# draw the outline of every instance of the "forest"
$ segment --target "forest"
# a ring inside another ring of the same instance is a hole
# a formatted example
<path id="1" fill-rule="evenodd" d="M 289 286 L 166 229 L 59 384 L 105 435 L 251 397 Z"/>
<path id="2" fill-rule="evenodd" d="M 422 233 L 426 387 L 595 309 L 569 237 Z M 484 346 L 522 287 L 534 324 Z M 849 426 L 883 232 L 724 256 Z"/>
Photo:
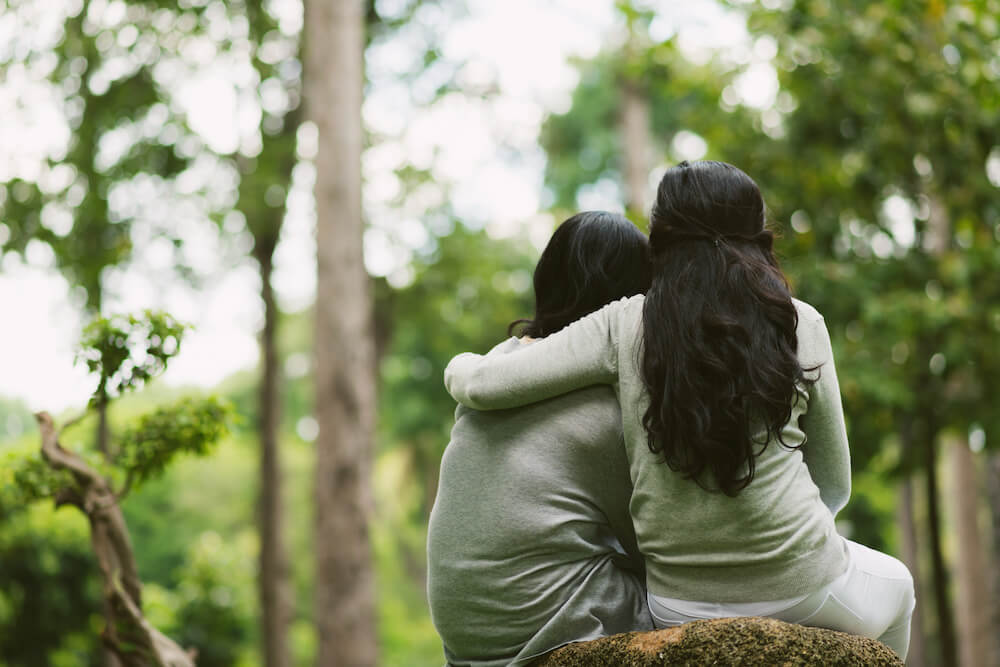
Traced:
<path id="1" fill-rule="evenodd" d="M 445 662 L 426 602 L 426 530 L 456 405 L 441 383 L 449 358 L 463 351 L 484 352 L 506 337 L 508 323 L 532 313 L 532 266 L 556 224 L 584 208 L 620 210 L 645 231 L 655 185 L 666 168 L 682 160 L 717 159 L 739 166 L 759 182 L 793 293 L 823 312 L 833 340 L 851 447 L 854 491 L 837 524 L 842 535 L 902 559 L 916 576 L 917 600 L 909 666 L 1000 665 L 1000 134 L 1000 1 L 704 0 L 692 3 L 627 0 L 553 3 L 415 0 L 0 0 L 0 294 L 4 295 L 0 400 L 0 666 L 155 665 L 166 656 L 204 667 L 356 664 L 413 667 Z M 237 340 L 206 334 L 212 310 L 222 311 L 253 351 L 218 379 L 199 380 L 195 370 L 238 349 Z M 27 290 L 28 274 L 56 282 L 59 302 Z M 40 302 L 49 320 L 18 319 L 18 304 Z M 32 341 L 67 341 L 69 356 L 52 349 L 12 349 Z"/>

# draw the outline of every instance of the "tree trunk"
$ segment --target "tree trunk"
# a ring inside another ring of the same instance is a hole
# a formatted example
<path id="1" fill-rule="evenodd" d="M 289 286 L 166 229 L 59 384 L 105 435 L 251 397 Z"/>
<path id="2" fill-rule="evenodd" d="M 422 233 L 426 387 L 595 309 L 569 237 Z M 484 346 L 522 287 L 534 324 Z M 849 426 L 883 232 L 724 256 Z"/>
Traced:
<path id="1" fill-rule="evenodd" d="M 111 461 L 110 442 L 110 431 L 108 417 L 108 405 L 106 401 L 106 396 L 102 390 L 96 409 L 98 420 L 96 435 L 97 449 L 106 461 Z M 106 645 L 102 647 L 102 660 L 104 667 L 121 667 L 121 662 L 114 651 Z M 106 628 L 112 628 L 115 622 L 115 615 L 110 600 L 106 598 L 103 603 L 102 610 Z"/>
<path id="2" fill-rule="evenodd" d="M 626 207 L 629 212 L 640 215 L 644 218 L 649 216 L 647 197 L 649 174 L 650 133 L 649 102 L 637 83 L 626 78 L 622 84 L 622 100 L 621 119 Z"/>
<path id="3" fill-rule="evenodd" d="M 96 434 L 97 449 L 102 455 L 106 461 L 110 461 L 111 457 L 110 446 L 110 430 L 108 418 L 108 410 L 107 397 L 101 391 L 101 396 L 97 405 L 96 410 L 98 417 L 98 422 Z"/>
<path id="4" fill-rule="evenodd" d="M 991 628 L 990 633 L 993 637 L 992 656 L 992 664 L 996 667 L 1000 667 L 1000 452 L 990 454 L 988 461 L 987 488 L 991 508 L 992 528 L 992 595 Z"/>
<path id="5" fill-rule="evenodd" d="M 936 466 L 936 450 L 933 435 L 929 435 L 925 446 L 925 457 L 926 493 L 928 517 L 928 538 L 930 544 L 935 602 L 938 619 L 938 632 L 941 650 L 942 666 L 947 667 L 956 667 L 957 661 L 954 624 L 948 593 L 948 575 L 943 557 L 940 524 L 940 505 Z"/>
<path id="6" fill-rule="evenodd" d="M 74 488 L 61 490 L 56 497 L 57 505 L 72 504 L 86 515 L 90 523 L 92 544 L 102 579 L 102 596 L 113 617 L 102 634 L 103 645 L 126 667 L 144 667 L 150 665 L 161 665 L 165 667 L 195 667 L 192 657 L 177 644 L 151 626 L 142 613 L 141 586 L 126 524 L 118 500 L 108 482 L 78 455 L 63 448 L 58 441 L 58 433 L 48 412 L 36 414 L 42 439 L 42 456 L 52 468 L 69 471 L 75 480 Z"/>
<path id="7" fill-rule="evenodd" d="M 975 463 L 966 438 L 945 444 L 950 464 L 949 468 L 952 478 L 952 519 L 957 537 L 956 570 L 958 577 L 956 614 L 958 625 L 961 666 L 972 667 L 986 664 L 989 658 L 990 602 L 988 595 L 989 589 L 981 579 L 985 570 L 984 549 L 979 534 L 977 517 L 979 508 L 978 487 Z M 930 197 L 930 213 L 924 237 L 924 247 L 932 257 L 941 257 L 951 247 L 951 228 L 949 212 L 942 197 L 933 192 Z M 954 635 L 948 636 L 945 631 L 944 620 L 946 615 L 950 628 L 951 615 L 942 612 L 941 640 L 945 664 L 953 664 L 955 658 Z M 939 536 L 935 536 L 935 546 L 940 550 Z M 934 482 L 929 476 L 929 485 Z"/>
<path id="8" fill-rule="evenodd" d="M 315 607 L 318 640 L 316 664 L 362 667 L 377 663 L 373 577 L 368 528 L 372 505 L 370 484 L 375 392 L 371 283 L 363 265 L 360 156 L 362 148 L 363 6 L 362 0 L 305 1 L 305 100 L 307 115 L 317 126 L 319 142 L 316 159 L 317 289 L 315 333 L 316 417 L 320 427 L 316 445 L 315 532 L 316 574 Z"/>
<path id="9" fill-rule="evenodd" d="M 926 667 L 926 657 L 925 638 L 923 626 L 923 611 L 922 580 L 920 575 L 918 542 L 916 522 L 914 514 L 914 494 L 912 477 L 906 477 L 901 482 L 899 492 L 898 514 L 901 548 L 903 558 L 913 577 L 915 590 L 916 604 L 911 623 L 911 636 L 907 664 L 911 667 Z"/>
<path id="10" fill-rule="evenodd" d="M 644 68 L 638 56 L 651 42 L 645 28 L 636 20 L 633 12 L 621 6 L 626 25 L 626 41 L 624 47 L 624 68 L 620 73 L 619 84 L 621 104 L 620 113 L 622 148 L 622 162 L 625 200 L 627 212 L 635 218 L 648 219 L 649 214 L 647 196 L 651 154 L 650 109 L 647 89 L 639 74 Z"/>
<path id="11" fill-rule="evenodd" d="M 978 521 L 979 493 L 980 486 L 974 458 L 966 437 L 947 443 L 951 476 L 952 520 L 956 530 L 958 563 L 957 574 L 957 596 L 956 613 L 960 652 L 960 664 L 964 667 L 977 667 L 989 664 L 990 642 L 990 620 L 991 605 L 989 585 L 982 577 L 987 571 L 984 555 L 985 548 L 980 535 Z"/>
<path id="12" fill-rule="evenodd" d="M 260 441 L 260 479 L 258 515 L 258 526 L 260 541 L 259 588 L 264 665 L 268 667 L 290 667 L 291 661 L 287 637 L 291 614 L 291 593 L 288 562 L 282 532 L 282 503 L 279 443 L 280 404 L 278 398 L 279 364 L 276 337 L 277 320 L 279 315 L 271 282 L 275 244 L 261 243 L 254 248 L 261 279 L 261 295 L 264 305 L 264 323 L 260 340 L 261 354 L 259 387 L 258 426 Z"/>
<path id="13" fill-rule="evenodd" d="M 110 430 L 108 410 L 108 401 L 103 378 L 97 391 L 98 399 L 96 410 L 98 421 L 96 431 L 96 446 L 105 461 L 110 462 L 112 457 L 110 449 Z M 106 632 L 111 632 L 115 623 L 115 614 L 110 600 L 106 596 L 102 604 L 102 612 L 105 624 Z M 102 647 L 102 660 L 104 667 L 121 667 L 122 664 L 114 650 L 105 643 Z M 100 315 L 102 299 L 102 292 L 98 290 L 94 299 L 96 314 Z"/>

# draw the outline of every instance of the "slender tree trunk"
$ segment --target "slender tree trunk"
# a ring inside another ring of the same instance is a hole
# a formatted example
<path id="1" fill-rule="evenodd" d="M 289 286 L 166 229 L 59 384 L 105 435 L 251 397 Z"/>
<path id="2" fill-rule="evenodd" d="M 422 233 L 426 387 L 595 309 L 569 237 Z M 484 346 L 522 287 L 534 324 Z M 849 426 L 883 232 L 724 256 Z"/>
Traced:
<path id="1" fill-rule="evenodd" d="M 318 638 L 317 665 L 363 667 L 377 663 L 373 577 L 368 527 L 372 506 L 370 482 L 375 393 L 371 283 L 363 265 L 360 156 L 362 148 L 363 0 L 307 0 L 305 4 L 305 101 L 308 118 L 317 125 L 319 142 L 316 160 L 317 287 L 315 343 L 316 416 L 320 427 L 316 444 L 315 533 L 316 574 L 315 611 Z"/>
<path id="2" fill-rule="evenodd" d="M 110 440 L 110 431 L 107 396 L 103 379 L 97 391 L 98 400 L 96 410 L 98 421 L 95 436 L 97 449 L 101 454 L 105 461 L 111 461 Z M 102 603 L 102 613 L 105 624 L 106 632 L 114 632 L 115 615 L 111 600 L 105 596 Z M 121 667 L 121 662 L 115 652 L 105 642 L 101 647 L 103 667 Z M 91 301 L 90 305 L 94 315 L 100 316 L 102 307 L 103 297 L 102 288 L 98 288 L 90 297 Z M 89 8 L 89 0 L 84 5 L 84 12 Z"/>
<path id="3" fill-rule="evenodd" d="M 979 531 L 978 518 L 980 484 L 973 454 L 968 445 L 967 439 L 963 437 L 947 443 L 951 476 L 952 522 L 956 531 L 958 559 L 956 616 L 960 651 L 960 664 L 964 667 L 978 667 L 988 664 L 990 649 L 990 620 L 991 604 L 989 587 L 983 576 L 987 571 L 985 560 L 985 548 Z"/>
<path id="4" fill-rule="evenodd" d="M 912 477 L 905 477 L 900 484 L 898 510 L 898 517 L 900 529 L 901 547 L 903 558 L 913 577 L 915 589 L 916 603 L 911 623 L 911 634 L 907 664 L 911 667 L 926 667 L 926 653 L 923 623 L 923 609 L 922 580 L 920 575 L 918 537 L 914 509 L 914 493 Z"/>
<path id="5" fill-rule="evenodd" d="M 110 430 L 108 416 L 108 406 L 106 400 L 103 394 L 96 407 L 96 411 L 98 416 L 98 422 L 96 434 L 97 449 L 101 453 L 105 460 L 110 460 L 111 455 L 110 448 Z"/>
<path id="6" fill-rule="evenodd" d="M 647 88 L 638 73 L 643 69 L 637 55 L 651 42 L 644 26 L 636 20 L 631 11 L 623 11 L 627 33 L 624 48 L 625 69 L 620 73 L 619 84 L 621 104 L 620 111 L 623 177 L 627 212 L 635 216 L 647 219 L 649 215 L 647 195 L 651 156 L 650 107 Z"/>
<path id="7" fill-rule="evenodd" d="M 992 591 L 991 634 L 993 638 L 992 654 L 992 664 L 996 667 L 1000 667 L 1000 452 L 990 454 L 988 459 L 987 488 L 991 508 L 992 530 Z"/>
<path id="8" fill-rule="evenodd" d="M 928 442 L 924 443 L 925 455 L 926 494 L 928 517 L 928 537 L 930 545 L 933 577 L 933 585 L 938 619 L 938 632 L 941 649 L 942 666 L 947 667 L 955 667 L 957 663 L 957 656 L 954 625 L 948 593 L 948 575 L 942 551 L 940 505 L 936 465 L 936 451 L 933 435 L 927 435 Z"/>
<path id="9" fill-rule="evenodd" d="M 110 446 L 110 433 L 107 404 L 103 399 L 105 393 L 99 392 L 102 397 L 96 407 L 98 419 L 96 434 L 97 449 L 107 462 L 111 457 Z M 102 661 L 105 667 L 121 667 L 121 662 L 118 658 L 116 653 L 105 644 L 102 648 Z M 110 599 L 105 598 L 103 603 L 102 611 L 106 627 L 110 632 L 115 622 L 115 616 Z"/>
<path id="10" fill-rule="evenodd" d="M 278 399 L 279 365 L 276 337 L 276 330 L 279 315 L 271 282 L 273 262 L 274 243 L 262 243 L 255 250 L 261 278 L 261 296 L 264 303 L 264 324 L 261 334 L 261 373 L 259 385 L 258 425 L 261 451 L 258 525 L 260 539 L 259 592 L 261 607 L 261 627 L 264 655 L 264 666 L 269 667 L 290 667 L 291 661 L 287 637 L 291 613 L 291 593 L 288 563 L 282 532 L 282 491 L 279 445 L 280 403 Z"/>
<path id="11" fill-rule="evenodd" d="M 622 82 L 621 122 L 626 206 L 628 211 L 645 217 L 649 216 L 647 196 L 649 172 L 650 134 L 650 117 L 649 102 L 637 82 L 626 79 Z"/>
<path id="12" fill-rule="evenodd" d="M 975 667 L 986 664 L 989 651 L 988 623 L 990 603 L 985 594 L 989 589 L 983 586 L 982 573 L 986 571 L 983 556 L 984 548 L 979 536 L 977 519 L 979 504 L 976 492 L 978 487 L 974 461 L 966 439 L 962 438 L 958 442 L 945 442 L 950 464 L 949 471 L 951 475 L 953 520 L 956 530 L 957 544 L 958 604 L 956 609 L 962 667 Z M 941 196 L 933 192 L 930 197 L 930 213 L 924 239 L 925 248 L 933 257 L 941 257 L 951 245 L 951 228 L 949 212 Z M 945 661 L 954 660 L 954 647 L 950 646 L 952 654 L 948 654 L 949 647 L 942 627 L 942 648 L 945 652 Z M 954 636 L 947 638 L 954 643 Z"/>
<path id="13" fill-rule="evenodd" d="M 910 667 L 925 667 L 927 661 L 926 652 L 924 621 L 924 611 L 926 604 L 921 590 L 923 581 L 920 565 L 920 553 L 915 512 L 915 500 L 914 481 L 912 475 L 906 475 L 900 484 L 898 514 L 899 512 L 900 538 L 903 558 L 912 575 L 914 583 L 916 604 L 911 621 L 911 637 L 907 660 Z M 904 414 L 899 416 L 899 431 L 900 443 L 904 460 L 909 461 L 914 457 L 914 421 L 912 415 Z"/>

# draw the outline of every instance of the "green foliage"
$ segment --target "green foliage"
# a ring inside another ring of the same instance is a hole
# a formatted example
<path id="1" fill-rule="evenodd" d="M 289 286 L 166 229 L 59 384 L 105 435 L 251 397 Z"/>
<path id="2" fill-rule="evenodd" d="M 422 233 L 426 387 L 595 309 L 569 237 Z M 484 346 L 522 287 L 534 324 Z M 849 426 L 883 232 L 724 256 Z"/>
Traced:
<path id="1" fill-rule="evenodd" d="M 6 514 L 38 500 L 52 497 L 60 490 L 71 486 L 73 482 L 71 475 L 65 471 L 52 469 L 42 458 L 38 450 L 25 451 L 10 450 L 0 452 L 0 519 Z"/>
<path id="2" fill-rule="evenodd" d="M 176 594 L 177 605 L 172 635 L 181 645 L 197 649 L 199 667 L 223 667 L 247 663 L 254 652 L 256 602 L 255 577 L 255 537 L 251 531 L 246 531 L 234 540 L 225 540 L 217 533 L 205 532 L 190 546 L 185 564 L 179 574 L 180 581 Z"/>
<path id="3" fill-rule="evenodd" d="M 674 152 L 672 142 L 681 131 L 702 137 L 708 144 L 708 158 L 725 157 L 731 147 L 753 133 L 753 115 L 742 107 L 721 109 L 719 102 L 723 89 L 737 74 L 715 62 L 697 65 L 686 60 L 672 40 L 612 53 L 603 53 L 593 60 L 577 62 L 581 81 L 573 93 L 571 108 L 566 113 L 549 116 L 543 126 L 539 141 L 547 153 L 546 186 L 554 196 L 553 206 L 558 210 L 576 212 L 580 192 L 604 180 L 622 183 L 623 140 L 620 125 L 623 84 L 637 87 L 649 101 L 652 140 L 651 154 L 661 156 L 662 163 L 681 160 Z M 636 212 L 646 217 L 648 211 Z"/>
<path id="4" fill-rule="evenodd" d="M 31 412 L 23 402 L 11 400 L 0 397 L 0 443 L 10 440 L 14 440 L 20 437 L 33 425 L 34 421 Z"/>
<path id="5" fill-rule="evenodd" d="M 965 433 L 979 425 L 987 431 L 987 444 L 1000 443 L 1000 433 L 991 394 L 1000 365 L 995 338 L 1000 328 L 994 314 L 1000 301 L 994 277 L 1000 265 L 996 176 L 988 173 L 1000 142 L 1000 119 L 983 111 L 999 105 L 996 67 L 987 55 L 996 36 L 996 2 L 988 0 L 957 5 L 930 1 L 912 3 L 902 12 L 892 3 L 795 2 L 784 12 L 755 7 L 748 23 L 754 35 L 771 37 L 779 47 L 775 62 L 786 103 L 773 137 L 741 145 L 753 155 L 772 209 L 778 219 L 799 219 L 789 247 L 800 293 L 825 313 L 835 336 L 855 452 L 860 465 L 877 454 L 890 434 L 909 423 L 920 446 L 903 450 L 899 464 L 913 468 L 928 460 L 922 453 L 945 428 Z"/>
<path id="6" fill-rule="evenodd" d="M 203 457 L 227 433 L 226 422 L 230 414 L 230 408 L 226 403 L 215 397 L 198 399 L 186 398 L 171 406 L 158 408 L 154 411 L 141 417 L 136 424 L 129 426 L 118 439 L 119 451 L 115 463 L 139 483 L 160 474 L 178 454 L 188 453 Z"/>
<path id="7" fill-rule="evenodd" d="M 217 532 L 227 544 L 254 527 L 254 506 L 257 457 L 252 434 L 238 434 L 224 439 L 205 457 L 180 457 L 169 466 L 161 476 L 150 479 L 132 492 L 123 508 L 136 551 L 140 575 L 144 582 L 151 582 L 171 591 L 177 590 L 193 544 L 197 543 L 206 532 Z M 307 492 L 302 501 L 289 505 L 291 512 L 306 512 Z"/>
<path id="8" fill-rule="evenodd" d="M 100 612 L 99 584 L 93 574 L 96 564 L 90 550 L 86 518 L 69 509 L 55 510 L 51 504 L 37 503 L 27 507 L 0 509 L 0 553 L 3 565 L 0 572 L 0 664 L 9 665 L 95 667 L 102 663 L 92 625 Z"/>
<path id="9" fill-rule="evenodd" d="M 415 265 L 415 280 L 407 287 L 391 291 L 386 284 L 377 285 L 376 311 L 390 340 L 380 363 L 380 399 L 378 444 L 381 451 L 402 447 L 413 451 L 415 472 L 422 480 L 426 496 L 419 504 L 425 514 L 429 511 L 436 485 L 440 457 L 448 440 L 455 403 L 444 389 L 441 379 L 446 365 L 457 349 L 486 351 L 506 338 L 507 325 L 516 319 L 531 317 L 533 304 L 530 289 L 535 251 L 523 242 L 492 240 L 485 233 L 456 226 L 451 234 L 440 239 L 434 253 Z"/>
<path id="10" fill-rule="evenodd" d="M 769 5 L 734 3 L 747 12 L 752 39 L 778 46 L 774 64 L 781 88 L 773 107 L 759 112 L 742 106 L 725 94 L 743 71 L 713 63 L 694 67 L 678 54 L 671 43 L 643 44 L 640 39 L 621 52 L 580 64 L 581 78 L 570 111 L 547 120 L 541 140 L 549 156 L 546 179 L 557 206 L 572 208 L 580 191 L 604 179 L 619 180 L 618 91 L 624 76 L 641 83 L 650 103 L 654 138 L 664 153 L 679 129 L 705 138 L 710 156 L 744 167 L 761 185 L 777 227 L 792 226 L 778 245 L 798 295 L 824 312 L 834 340 L 857 471 L 875 458 L 904 421 L 915 423 L 919 439 L 929 443 L 941 429 L 985 429 L 988 447 L 1000 442 L 1000 429 L 991 398 L 1000 369 L 995 339 L 1000 328 L 996 274 L 1000 266 L 1000 207 L 997 196 L 1000 119 L 984 110 L 998 108 L 998 74 L 991 50 L 996 38 L 995 0 L 950 5 L 929 0 L 913 4 L 801 0 Z M 923 465 L 920 449 L 909 448 L 896 461 L 905 468 Z M 933 251 L 935 227 L 945 230 L 943 242 Z"/>
<path id="11" fill-rule="evenodd" d="M 112 206 L 112 192 L 144 180 L 148 184 L 169 182 L 186 169 L 200 151 L 201 142 L 189 128 L 182 111 L 168 96 L 170 89 L 157 79 L 157 65 L 163 60 L 179 58 L 181 25 L 192 35 L 201 32 L 206 24 L 198 19 L 205 11 L 204 5 L 182 9 L 170 2 L 131 0 L 115 21 L 112 13 L 83 11 L 90 3 L 57 3 L 50 9 L 62 18 L 62 29 L 51 43 L 39 38 L 45 31 L 35 29 L 36 4 L 22 0 L 9 0 L 6 11 L 23 30 L 13 32 L 11 48 L 4 50 L 8 60 L 0 61 L 0 73 L 12 67 L 22 67 L 36 83 L 47 83 L 57 111 L 70 130 L 66 145 L 53 145 L 51 154 L 43 156 L 40 164 L 0 184 L 0 219 L 7 229 L 2 250 L 24 253 L 30 241 L 46 243 L 54 252 L 56 264 L 72 285 L 82 288 L 89 312 L 101 312 L 104 269 L 128 263 L 133 253 L 131 227 L 141 216 L 142 206 Z M 150 44 L 149 36 L 166 33 L 156 44 Z M 122 144 L 121 151 L 107 151 L 109 143 Z M 162 229 L 158 235 L 168 236 L 171 231 Z"/>
<path id="12" fill-rule="evenodd" d="M 371 533 L 376 566 L 379 627 L 380 662 L 386 667 L 408 667 L 412 665 L 438 665 L 443 663 L 442 647 L 426 608 L 426 523 L 421 510 L 425 483 L 414 464 L 413 449 L 398 447 L 379 457 L 376 463 L 375 487 L 377 514 Z"/>
<path id="13" fill-rule="evenodd" d="M 0 596 L 0 628 L 27 626 L 7 646 L 0 640 L 3 657 L 18 657 L 18 663 L 43 665 L 88 664 L 96 653 L 90 620 L 82 610 L 97 607 L 94 598 L 93 562 L 85 539 L 82 546 L 87 558 L 82 564 L 75 554 L 54 545 L 58 542 L 41 531 L 29 538 L 6 543 L 20 534 L 11 531 L 10 520 L 33 511 L 39 499 L 59 497 L 60 492 L 72 492 L 77 482 L 71 473 L 50 467 L 34 443 L 0 450 L 0 517 L 5 520 L 0 532 L 0 549 L 5 563 L 0 581 L 10 593 Z M 125 476 L 124 495 L 132 486 L 162 474 L 178 454 L 190 453 L 204 457 L 225 434 L 230 408 L 221 398 L 186 398 L 144 414 L 123 429 L 114 456 L 109 460 L 93 451 L 78 451 L 86 463 L 106 476 Z M 163 370 L 178 350 L 185 327 L 167 314 L 148 312 L 141 316 L 123 316 L 96 319 L 84 331 L 79 357 L 101 379 L 90 406 L 102 405 L 126 391 L 136 389 Z M 208 620 L 215 621 L 214 631 L 227 642 L 226 611 L 221 603 L 203 613 L 202 626 Z M 205 608 L 197 594 L 180 606 L 177 617 L 183 621 L 191 610 Z M 223 651 L 220 657 L 209 648 L 208 664 L 233 664 L 232 655 Z M 67 621 L 64 613 L 67 603 L 75 616 Z M 68 576 L 74 577 L 73 586 L 60 583 Z M 229 623 L 245 628 L 242 617 Z M 88 635 L 76 634 L 80 624 Z M 34 638 L 41 633 L 44 640 L 39 644 Z M 45 626 L 42 632 L 31 624 Z M 36 596 L 38 588 L 47 592 Z"/>
<path id="14" fill-rule="evenodd" d="M 164 370 L 169 360 L 179 352 L 183 334 L 189 327 L 163 312 L 146 311 L 142 316 L 128 315 L 95 318 L 84 330 L 77 357 L 78 361 L 83 361 L 90 372 L 98 374 L 100 383 L 91 400 L 92 405 L 106 402 L 109 397 L 118 397 L 122 392 L 140 388 L 150 379 Z"/>

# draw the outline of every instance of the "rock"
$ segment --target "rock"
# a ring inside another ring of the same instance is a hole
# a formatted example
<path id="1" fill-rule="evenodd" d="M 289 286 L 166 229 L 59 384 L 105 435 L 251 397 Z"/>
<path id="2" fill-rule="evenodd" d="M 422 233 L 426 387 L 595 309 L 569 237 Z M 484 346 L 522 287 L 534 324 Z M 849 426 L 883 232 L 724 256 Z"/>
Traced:
<path id="1" fill-rule="evenodd" d="M 671 665 L 748 665 L 897 666 L 902 667 L 903 663 L 891 649 L 875 640 L 831 630 L 801 626 L 767 618 L 745 617 L 695 621 L 675 628 L 646 632 L 626 633 L 561 647 L 532 663 L 532 667 L 603 667 L 613 665 L 636 667 Z"/>

